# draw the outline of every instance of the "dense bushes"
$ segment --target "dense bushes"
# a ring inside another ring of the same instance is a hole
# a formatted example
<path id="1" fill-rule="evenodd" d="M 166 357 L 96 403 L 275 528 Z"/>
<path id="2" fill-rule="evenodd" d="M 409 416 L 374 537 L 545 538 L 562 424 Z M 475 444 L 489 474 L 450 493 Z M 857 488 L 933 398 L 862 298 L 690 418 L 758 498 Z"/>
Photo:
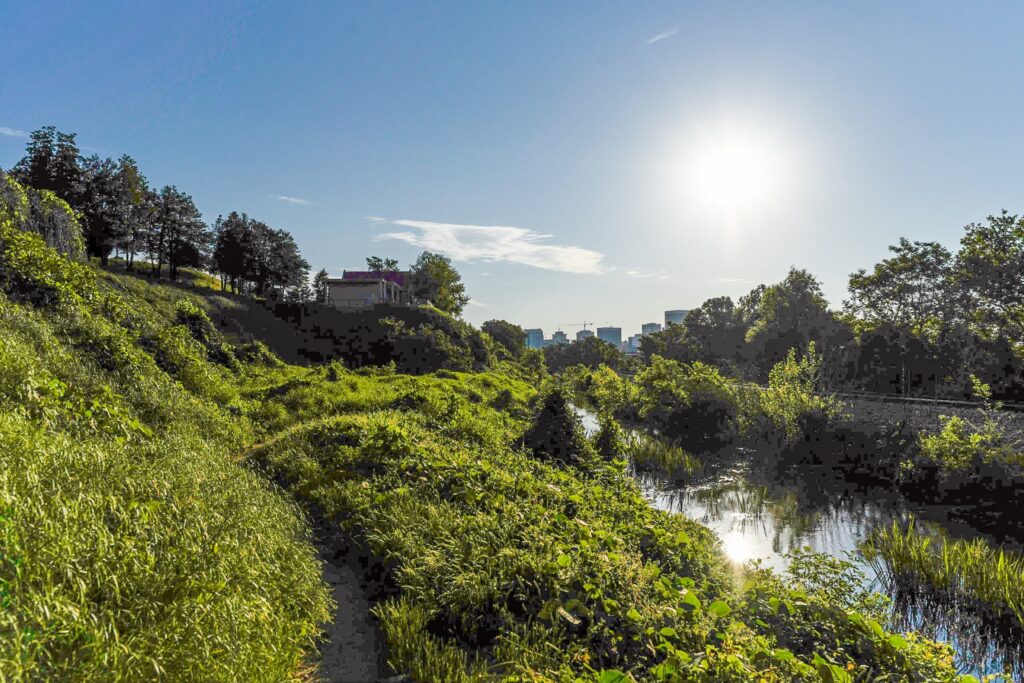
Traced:
<path id="1" fill-rule="evenodd" d="M 739 407 L 737 392 L 733 382 L 725 378 L 714 368 L 699 362 L 684 364 L 654 356 L 649 366 L 636 377 L 640 418 L 651 423 L 662 435 L 690 447 L 720 443 L 733 430 Z"/>
<path id="2" fill-rule="evenodd" d="M 342 311 L 326 305 L 306 304 L 278 304 L 273 307 L 275 315 L 293 324 L 296 331 L 295 343 L 301 355 L 316 363 L 339 359 L 349 367 L 382 366 L 394 361 L 399 372 L 414 374 L 424 374 L 443 369 L 461 371 L 482 371 L 494 364 L 492 351 L 482 333 L 468 324 L 432 307 L 411 307 L 381 304 L 369 309 L 354 311 Z"/>

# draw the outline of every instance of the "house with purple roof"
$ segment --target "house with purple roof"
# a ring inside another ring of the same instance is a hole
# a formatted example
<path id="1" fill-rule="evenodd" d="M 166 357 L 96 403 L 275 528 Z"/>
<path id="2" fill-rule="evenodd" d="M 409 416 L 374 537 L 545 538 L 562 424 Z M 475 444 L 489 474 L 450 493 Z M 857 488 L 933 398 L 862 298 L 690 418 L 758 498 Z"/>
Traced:
<path id="1" fill-rule="evenodd" d="M 368 308 L 381 303 L 408 305 L 413 303 L 411 276 L 411 271 L 349 271 L 345 270 L 341 278 L 328 278 L 326 282 L 327 288 L 326 304 L 342 309 L 359 309 Z"/>

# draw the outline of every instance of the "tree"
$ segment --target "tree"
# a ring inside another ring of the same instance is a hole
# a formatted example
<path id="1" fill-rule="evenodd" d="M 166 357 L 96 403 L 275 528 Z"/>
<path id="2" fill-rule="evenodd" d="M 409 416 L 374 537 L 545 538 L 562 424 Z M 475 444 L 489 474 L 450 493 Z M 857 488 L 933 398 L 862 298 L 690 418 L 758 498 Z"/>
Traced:
<path id="1" fill-rule="evenodd" d="M 951 253 L 937 242 L 913 242 L 901 237 L 899 244 L 888 248 L 895 255 L 875 265 L 871 273 L 861 269 L 850 275 L 849 287 L 850 299 L 844 303 L 848 312 L 874 324 L 886 324 L 920 333 L 928 326 L 941 328 L 951 314 L 955 288 L 950 281 L 952 270 Z"/>
<path id="2" fill-rule="evenodd" d="M 1024 219 L 1003 210 L 999 216 L 989 216 L 986 224 L 971 224 L 965 227 L 965 234 L 961 241 L 961 249 L 956 258 L 955 277 L 969 295 L 978 315 L 976 322 L 986 332 L 1006 335 L 1016 339 L 1024 338 Z"/>
<path id="3" fill-rule="evenodd" d="M 13 173 L 20 182 L 38 190 L 49 190 L 68 203 L 76 210 L 80 210 L 80 203 L 83 186 L 82 172 L 75 133 L 61 133 L 52 126 L 47 126 L 31 133 L 25 156 L 14 166 Z"/>
<path id="4" fill-rule="evenodd" d="M 214 225 L 215 242 L 212 257 L 213 266 L 223 277 L 225 286 L 229 284 L 232 291 L 238 294 L 240 282 L 247 273 L 247 245 L 252 241 L 251 228 L 251 219 L 244 213 L 231 212 L 226 219 L 219 215 Z"/>
<path id="5" fill-rule="evenodd" d="M 116 247 L 124 251 L 127 270 L 133 270 L 135 254 L 143 248 L 146 233 L 152 220 L 155 209 L 154 195 L 149 188 L 147 179 L 140 172 L 134 158 L 124 154 L 118 161 L 118 168 L 115 179 L 115 185 L 117 196 L 117 206 L 116 217 L 120 225 L 117 233 L 119 237 Z"/>
<path id="6" fill-rule="evenodd" d="M 250 220 L 248 225 L 243 246 L 245 278 L 254 283 L 258 295 L 266 296 L 270 287 L 286 288 L 299 286 L 308 280 L 309 263 L 302 258 L 291 234 L 284 230 L 276 230 L 259 220 Z"/>
<path id="7" fill-rule="evenodd" d="M 328 286 L 327 281 L 329 276 L 326 269 L 322 269 L 316 273 L 313 280 L 313 287 L 314 301 L 318 303 L 326 303 L 328 294 Z"/>
<path id="8" fill-rule="evenodd" d="M 367 267 L 370 272 L 385 272 L 398 270 L 399 266 L 398 260 L 389 258 L 383 258 L 375 256 L 371 256 L 366 259 Z"/>
<path id="9" fill-rule="evenodd" d="M 614 345 L 596 337 L 588 337 L 580 341 L 569 344 L 551 345 L 543 349 L 547 366 L 550 372 L 556 373 L 574 365 L 582 365 L 595 370 L 602 364 L 616 370 L 622 365 L 624 356 Z"/>
<path id="10" fill-rule="evenodd" d="M 740 311 L 734 304 L 730 297 L 718 297 L 707 300 L 698 308 L 690 311 L 682 323 L 696 353 L 696 360 L 719 364 L 742 357 L 746 329 Z"/>
<path id="11" fill-rule="evenodd" d="M 488 320 L 481 327 L 482 331 L 489 335 L 508 352 L 512 358 L 519 358 L 526 349 L 526 334 L 522 327 L 503 320 Z"/>
<path id="12" fill-rule="evenodd" d="M 763 377 L 777 363 L 785 359 L 790 348 L 805 348 L 810 341 L 815 341 L 821 348 L 825 339 L 838 332 L 838 326 L 834 317 L 829 311 L 819 282 L 809 272 L 793 267 L 782 282 L 769 286 L 758 292 L 750 313 L 751 326 L 746 331 L 747 353 Z"/>
<path id="13" fill-rule="evenodd" d="M 106 265 L 109 255 L 124 236 L 121 232 L 124 225 L 122 218 L 125 209 L 120 202 L 122 198 L 118 185 L 118 165 L 110 159 L 102 159 L 95 155 L 83 160 L 81 170 L 82 184 L 78 203 L 84 219 L 86 248 L 89 255 L 99 257 L 102 264 Z"/>
<path id="14" fill-rule="evenodd" d="M 459 316 L 470 299 L 465 293 L 465 288 L 460 275 L 453 266 L 450 259 L 440 254 L 424 251 L 412 266 L 412 284 L 414 296 L 431 301 L 435 307 L 452 315 Z"/>
<path id="15" fill-rule="evenodd" d="M 211 235 L 191 197 L 172 186 L 166 186 L 161 190 L 156 206 L 153 229 L 147 237 L 147 249 L 156 266 L 156 276 L 160 277 L 163 264 L 168 263 L 171 279 L 177 278 L 178 268 L 184 266 L 201 266 L 209 250 Z"/>

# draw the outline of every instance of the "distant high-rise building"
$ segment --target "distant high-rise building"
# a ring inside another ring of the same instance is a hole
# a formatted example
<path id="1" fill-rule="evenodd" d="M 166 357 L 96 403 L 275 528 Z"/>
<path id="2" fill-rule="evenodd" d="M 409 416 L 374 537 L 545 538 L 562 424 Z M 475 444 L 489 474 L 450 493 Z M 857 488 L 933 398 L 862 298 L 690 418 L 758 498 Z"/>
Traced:
<path id="1" fill-rule="evenodd" d="M 582 341 L 587 338 L 593 337 L 595 333 L 591 330 L 585 329 L 580 329 L 576 334 L 576 341 L 578 342 Z"/>
<path id="2" fill-rule="evenodd" d="M 660 332 L 662 328 L 661 324 L 654 322 L 642 324 L 642 329 L 641 334 L 644 336 L 655 333 Z"/>
<path id="3" fill-rule="evenodd" d="M 622 331 L 620 327 L 599 327 L 597 330 L 597 335 L 599 339 L 613 344 L 616 348 L 620 348 L 622 343 Z"/>
<path id="4" fill-rule="evenodd" d="M 689 310 L 670 310 L 665 312 L 665 325 L 666 327 L 673 324 L 682 324 Z"/>
<path id="5" fill-rule="evenodd" d="M 638 353 L 640 349 L 640 341 L 644 335 L 643 334 L 631 335 L 625 345 L 625 351 L 628 353 Z"/>
<path id="6" fill-rule="evenodd" d="M 544 339 L 543 330 L 538 328 L 524 330 L 527 336 L 527 348 L 542 348 Z"/>
<path id="7" fill-rule="evenodd" d="M 568 344 L 568 337 L 564 331 L 559 330 L 552 334 L 551 341 L 555 344 Z"/>

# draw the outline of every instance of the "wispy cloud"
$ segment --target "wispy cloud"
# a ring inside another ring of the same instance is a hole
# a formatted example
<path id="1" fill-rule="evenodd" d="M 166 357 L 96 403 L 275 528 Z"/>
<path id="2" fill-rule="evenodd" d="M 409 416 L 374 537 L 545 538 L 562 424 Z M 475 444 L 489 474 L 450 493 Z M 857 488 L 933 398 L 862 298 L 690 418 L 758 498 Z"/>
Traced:
<path id="1" fill-rule="evenodd" d="M 714 279 L 713 282 L 720 284 L 734 284 L 751 282 L 751 280 L 744 278 L 731 277 L 725 276 L 727 277 L 719 277 Z"/>
<path id="2" fill-rule="evenodd" d="M 12 137 L 20 137 L 25 138 L 30 137 L 28 133 L 24 131 L 3 126 L 0 126 L 0 135 Z"/>
<path id="3" fill-rule="evenodd" d="M 647 46 L 655 43 L 672 37 L 678 34 L 679 30 L 679 26 L 668 31 L 663 32 L 649 38 L 646 42 Z"/>
<path id="4" fill-rule="evenodd" d="M 654 279 L 665 280 L 670 279 L 670 275 L 661 270 L 657 271 L 643 271 L 635 269 L 625 270 L 625 275 L 632 278 L 643 279 Z"/>
<path id="5" fill-rule="evenodd" d="M 272 194 L 273 195 L 267 195 L 271 198 L 284 202 L 291 204 L 298 205 L 307 205 L 311 203 L 308 200 L 289 196 Z"/>
<path id="6" fill-rule="evenodd" d="M 479 301 L 474 299 L 470 299 L 467 303 L 471 306 L 480 307 L 488 307 L 488 304 Z"/>
<path id="7" fill-rule="evenodd" d="M 365 219 L 373 223 L 378 223 L 387 222 L 386 218 L 375 216 L 366 216 Z"/>
<path id="8" fill-rule="evenodd" d="M 458 262 L 506 262 L 522 264 L 541 269 L 580 274 L 599 274 L 607 270 L 602 263 L 604 256 L 599 252 L 580 247 L 556 245 L 547 243 L 553 236 L 514 226 L 488 226 L 453 224 L 411 220 L 392 220 L 391 224 L 413 229 L 409 231 L 383 233 L 377 236 L 377 240 L 394 239 L 431 251 L 442 253 Z"/>

